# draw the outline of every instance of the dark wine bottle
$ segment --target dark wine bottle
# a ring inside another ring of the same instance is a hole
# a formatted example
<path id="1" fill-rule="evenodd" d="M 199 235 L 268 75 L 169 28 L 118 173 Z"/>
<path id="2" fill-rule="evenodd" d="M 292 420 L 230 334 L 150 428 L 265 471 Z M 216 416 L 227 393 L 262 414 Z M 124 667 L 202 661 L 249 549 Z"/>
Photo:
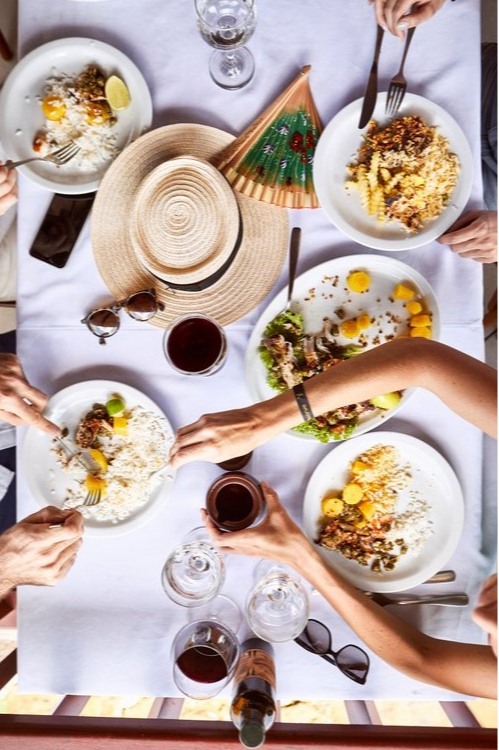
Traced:
<path id="1" fill-rule="evenodd" d="M 276 713 L 275 692 L 276 679 L 273 647 L 270 644 L 258 638 L 251 638 L 242 643 L 240 660 L 234 676 L 234 695 L 231 706 L 231 716 L 234 724 L 239 730 L 239 738 L 242 745 L 247 748 L 259 748 L 264 744 L 265 734 L 273 725 Z"/>

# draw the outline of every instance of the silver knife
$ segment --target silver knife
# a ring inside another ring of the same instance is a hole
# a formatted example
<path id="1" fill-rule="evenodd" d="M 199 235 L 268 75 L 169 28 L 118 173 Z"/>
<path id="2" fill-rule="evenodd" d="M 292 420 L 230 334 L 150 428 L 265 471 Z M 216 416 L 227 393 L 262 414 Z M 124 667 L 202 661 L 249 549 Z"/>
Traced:
<path id="1" fill-rule="evenodd" d="M 89 454 L 84 454 L 89 463 L 87 466 L 77 453 L 70 448 L 63 440 L 61 437 L 55 436 L 54 439 L 58 441 L 69 454 L 85 469 L 87 473 L 95 473 L 99 470 L 99 466 Z"/>
<path id="2" fill-rule="evenodd" d="M 382 27 L 378 25 L 376 43 L 373 61 L 365 92 L 362 110 L 358 126 L 360 130 L 365 127 L 370 120 L 376 104 L 377 95 L 378 61 L 381 49 L 384 32 Z"/>

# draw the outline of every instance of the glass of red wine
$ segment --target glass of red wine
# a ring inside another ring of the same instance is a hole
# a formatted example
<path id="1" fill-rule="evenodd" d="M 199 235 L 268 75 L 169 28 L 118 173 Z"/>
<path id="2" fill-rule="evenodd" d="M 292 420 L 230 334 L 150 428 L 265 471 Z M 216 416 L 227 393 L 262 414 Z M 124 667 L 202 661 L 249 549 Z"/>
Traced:
<path id="1" fill-rule="evenodd" d="M 241 619 L 241 615 L 237 605 L 225 596 L 219 596 L 203 607 L 203 612 L 195 611 L 197 619 L 182 628 L 175 638 L 173 645 L 173 675 L 175 683 L 181 692 L 194 699 L 207 699 L 216 696 L 232 678 L 239 658 L 240 650 L 236 635 Z"/>
<path id="2" fill-rule="evenodd" d="M 200 313 L 195 313 L 182 316 L 174 321 L 165 334 L 164 345 L 165 356 L 170 365 L 178 372 L 185 375 L 199 375 L 208 376 L 219 370 L 224 364 L 227 354 L 227 340 L 223 330 L 216 321 Z"/>

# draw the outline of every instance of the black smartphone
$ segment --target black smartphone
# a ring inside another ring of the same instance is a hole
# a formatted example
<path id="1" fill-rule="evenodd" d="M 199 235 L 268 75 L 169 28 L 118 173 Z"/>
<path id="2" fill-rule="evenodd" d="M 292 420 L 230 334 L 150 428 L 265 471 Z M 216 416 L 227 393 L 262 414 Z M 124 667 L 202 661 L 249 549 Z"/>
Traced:
<path id="1" fill-rule="evenodd" d="M 30 255 L 40 260 L 60 268 L 65 266 L 91 209 L 96 193 L 71 196 L 55 194 L 46 215 L 30 249 Z"/>

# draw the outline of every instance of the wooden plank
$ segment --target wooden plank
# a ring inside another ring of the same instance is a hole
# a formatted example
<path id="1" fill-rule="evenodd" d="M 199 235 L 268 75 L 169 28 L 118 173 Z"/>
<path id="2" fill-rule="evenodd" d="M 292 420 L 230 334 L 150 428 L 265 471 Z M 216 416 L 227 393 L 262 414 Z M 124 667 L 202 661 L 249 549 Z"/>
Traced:
<path id="1" fill-rule="evenodd" d="M 79 716 L 90 698 L 90 696 L 66 695 L 53 712 L 53 716 Z"/>
<path id="2" fill-rule="evenodd" d="M 450 720 L 454 727 L 466 727 L 471 728 L 476 727 L 480 727 L 480 724 L 474 715 L 465 703 L 460 701 L 452 702 L 440 701 L 440 705 Z"/>
<path id="3" fill-rule="evenodd" d="M 15 649 L 0 662 L 0 689 L 4 687 L 17 673 L 17 650 Z"/>
<path id="4" fill-rule="evenodd" d="M 102 719 L 86 717 L 68 717 L 0 715 L 0 747 L 5 750 L 116 750 L 235 750 L 240 747 L 235 729 L 230 723 L 171 720 L 129 719 Z M 462 729 L 446 728 L 295 724 L 277 724 L 267 735 L 265 747 L 286 750 L 422 750 L 497 750 L 497 731 L 489 729 Z"/>

